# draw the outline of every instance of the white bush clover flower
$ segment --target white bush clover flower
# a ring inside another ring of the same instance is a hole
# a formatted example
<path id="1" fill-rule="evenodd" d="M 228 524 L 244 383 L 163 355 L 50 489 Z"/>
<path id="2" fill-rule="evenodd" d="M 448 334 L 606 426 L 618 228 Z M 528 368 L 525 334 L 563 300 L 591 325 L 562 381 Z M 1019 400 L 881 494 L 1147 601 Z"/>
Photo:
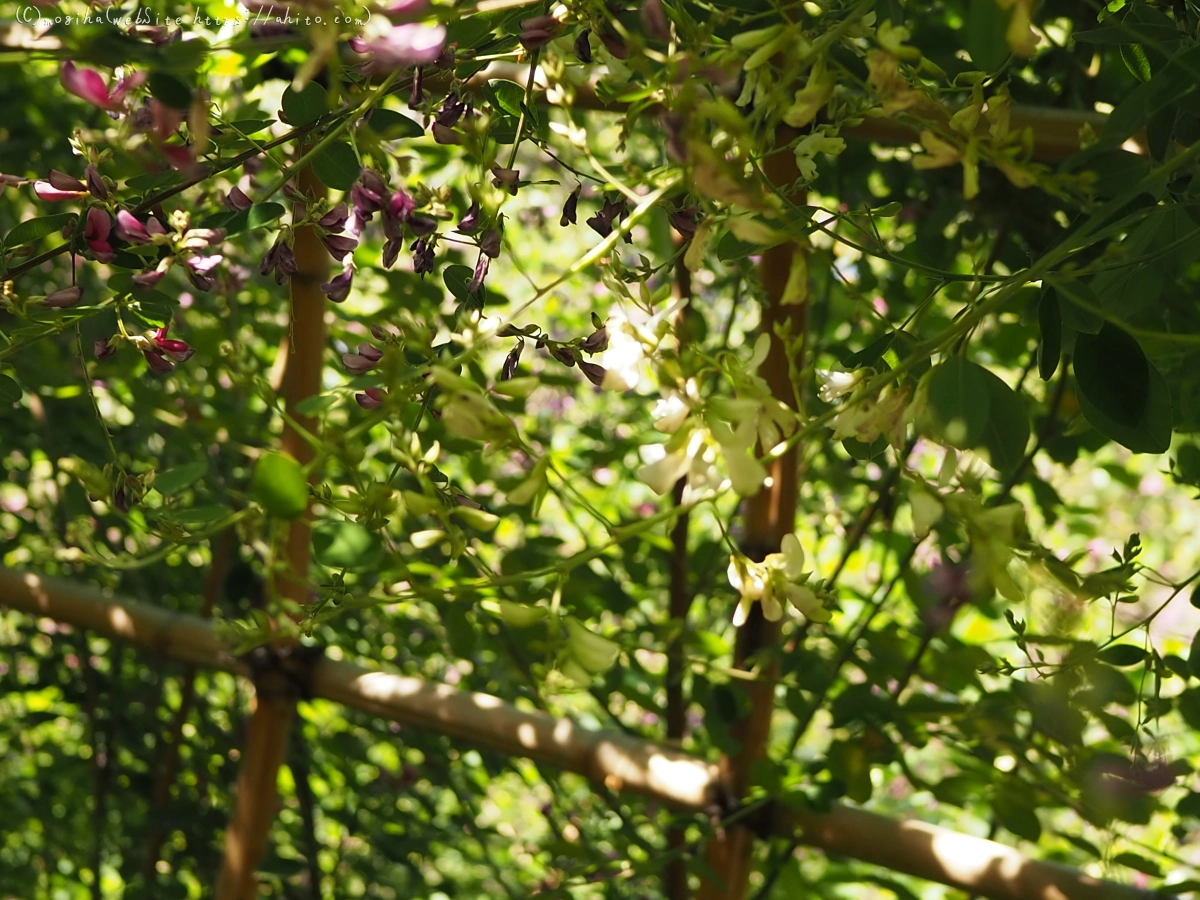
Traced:
<path id="1" fill-rule="evenodd" d="M 760 563 L 756 563 L 739 554 L 732 555 L 727 574 L 731 585 L 739 592 L 740 598 L 733 620 L 734 625 L 739 627 L 747 621 L 752 604 L 756 601 L 761 602 L 764 618 L 770 621 L 777 621 L 782 618 L 786 606 L 790 604 L 812 622 L 827 622 L 831 615 L 815 592 L 807 584 L 812 574 L 805 571 L 805 556 L 798 538 L 792 533 L 782 539 L 780 552 L 770 554 Z"/>
<path id="2" fill-rule="evenodd" d="M 844 139 L 827 134 L 826 129 L 822 126 L 798 141 L 795 147 L 796 164 L 802 178 L 806 181 L 811 181 L 816 177 L 817 169 L 814 157 L 819 153 L 831 156 L 836 156 L 843 152 L 846 145 Z"/>
<path id="3" fill-rule="evenodd" d="M 661 433 L 674 434 L 680 430 L 693 410 L 693 403 L 698 400 L 699 395 L 694 379 L 690 379 L 686 384 L 683 392 L 668 388 L 663 398 L 656 402 L 652 415 L 655 420 L 653 427 Z"/>
<path id="4" fill-rule="evenodd" d="M 680 299 L 640 322 L 633 321 L 619 308 L 614 310 L 605 324 L 608 337 L 608 345 L 599 358 L 598 364 L 605 370 L 600 385 L 603 389 L 623 392 L 636 389 L 644 373 L 648 372 L 650 360 L 663 340 L 671 331 L 672 316 L 682 307 L 684 301 Z"/>
<path id="5" fill-rule="evenodd" d="M 686 444 L 674 450 L 663 452 L 663 445 L 650 445 L 642 448 L 643 459 L 652 458 L 637 470 L 637 478 L 644 482 L 657 494 L 662 496 L 671 491 L 678 479 L 688 472 L 692 462 Z"/>
<path id="6" fill-rule="evenodd" d="M 852 371 L 846 371 L 837 368 L 830 370 L 816 370 L 816 374 L 820 384 L 818 396 L 822 402 L 829 403 L 844 396 L 852 391 L 870 370 L 864 369 L 856 369 Z"/>
<path id="7" fill-rule="evenodd" d="M 894 447 L 903 446 L 908 423 L 913 419 L 913 409 L 908 388 L 897 389 L 889 383 L 875 397 L 856 390 L 830 423 L 834 430 L 833 437 L 838 440 L 853 437 L 867 444 L 873 443 L 884 435 Z"/>
<path id="8" fill-rule="evenodd" d="M 599 365 L 606 370 L 600 387 L 621 392 L 632 390 L 638 386 L 646 355 L 645 348 L 637 338 L 623 329 L 615 329 L 609 328 L 609 345 L 600 358 Z"/>

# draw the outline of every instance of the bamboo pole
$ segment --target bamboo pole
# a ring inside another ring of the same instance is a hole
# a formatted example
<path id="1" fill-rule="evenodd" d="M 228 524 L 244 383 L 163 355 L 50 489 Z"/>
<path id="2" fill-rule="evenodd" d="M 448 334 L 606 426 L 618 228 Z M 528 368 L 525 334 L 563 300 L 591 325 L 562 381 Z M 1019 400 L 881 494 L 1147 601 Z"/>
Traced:
<path id="1" fill-rule="evenodd" d="M 734 659 L 735 668 L 757 672 L 757 677 L 741 682 L 750 702 L 747 715 L 732 725 L 731 732 L 740 745 L 740 752 L 721 758 L 721 769 L 727 786 L 735 798 L 742 798 L 750 786 L 752 764 L 765 757 L 775 706 L 775 689 L 778 678 L 778 647 L 782 633 L 782 621 L 766 621 L 759 603 L 754 605 L 747 621 L 738 630 Z M 805 265 L 806 249 L 792 240 L 765 250 L 758 268 L 764 294 L 760 332 L 771 338 L 767 355 L 759 371 L 775 399 L 793 409 L 797 406 L 791 368 L 804 365 L 779 336 L 783 333 L 793 342 L 805 332 L 807 303 L 783 303 L 794 264 Z M 756 562 L 779 550 L 783 537 L 794 530 L 797 507 L 799 466 L 798 452 L 794 447 L 770 464 L 767 483 L 744 503 L 742 550 Z M 706 846 L 706 862 L 716 877 L 703 879 L 698 896 L 702 900 L 744 900 L 753 863 L 753 847 L 757 835 L 750 823 L 740 822 L 719 833 Z M 764 161 L 764 171 L 774 186 L 786 190 L 800 177 L 792 153 L 771 154 Z M 780 134 L 781 144 L 793 138 L 796 133 L 786 130 Z M 804 203 L 803 190 L 789 198 L 797 205 Z"/>
<path id="2" fill-rule="evenodd" d="M 441 733 L 492 750 L 523 757 L 582 775 L 615 791 L 632 791 L 684 811 L 706 812 L 720 790 L 717 766 L 665 746 L 637 739 L 622 732 L 588 729 L 569 719 L 519 709 L 491 695 L 461 691 L 448 686 L 337 661 L 321 660 L 314 669 L 313 695 L 408 725 Z M 823 850 L 997 900 L 1169 900 L 1163 894 L 1096 878 L 1066 866 L 1032 860 L 1012 847 L 913 820 L 899 821 L 863 810 L 837 805 L 828 813 L 777 808 L 766 827 Z M 125 600 L 85 584 L 0 567 L 0 605 L 85 628 L 112 639 L 124 640 L 173 660 L 249 676 L 249 669 L 217 639 L 215 626 L 202 618 Z"/>
<path id="3" fill-rule="evenodd" d="M 223 862 L 215 894 L 216 900 L 249 900 L 257 894 L 255 870 L 266 848 L 269 831 L 276 814 L 278 771 L 285 761 L 289 733 L 298 698 L 295 685 L 282 673 L 267 673 L 256 679 L 255 706 L 246 730 L 246 744 L 235 794 L 235 808 L 226 832 Z M 298 270 L 290 280 L 290 327 L 282 389 L 288 415 L 308 433 L 316 428 L 316 419 L 297 412 L 297 404 L 320 392 L 326 332 L 324 318 L 327 300 L 319 285 L 328 277 L 329 255 L 312 225 L 296 229 L 293 248 Z M 285 571 L 273 576 L 271 593 L 303 605 L 308 599 L 307 577 L 311 553 L 311 511 L 307 509 L 302 517 L 288 524 L 284 552 Z M 286 421 L 279 447 L 303 465 L 314 459 L 315 451 L 298 430 Z M 301 194 L 311 198 L 325 198 L 327 191 L 307 166 L 296 177 Z"/>

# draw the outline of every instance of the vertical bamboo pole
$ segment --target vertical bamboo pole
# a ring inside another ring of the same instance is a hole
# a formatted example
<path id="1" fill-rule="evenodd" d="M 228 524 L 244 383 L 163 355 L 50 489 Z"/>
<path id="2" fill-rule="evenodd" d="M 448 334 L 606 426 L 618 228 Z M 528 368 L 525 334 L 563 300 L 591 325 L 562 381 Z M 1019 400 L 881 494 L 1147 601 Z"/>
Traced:
<path id="1" fill-rule="evenodd" d="M 755 604 L 746 623 L 738 630 L 734 667 L 749 670 L 760 664 L 757 679 L 741 682 L 750 699 L 750 713 L 733 726 L 733 736 L 742 744 L 739 754 L 723 757 L 720 764 L 725 783 L 738 799 L 748 788 L 751 764 L 764 756 L 771 728 L 778 664 L 774 658 L 764 663 L 754 657 L 779 645 L 782 622 L 766 622 L 759 604 Z M 794 408 L 796 404 L 791 377 L 791 366 L 803 367 L 802 360 L 790 360 L 776 329 L 786 328 L 794 338 L 805 328 L 806 305 L 781 303 L 795 254 L 805 252 L 798 244 L 790 241 L 764 251 L 759 268 L 765 295 L 761 329 L 770 336 L 769 354 L 758 373 L 765 378 L 775 398 Z M 756 561 L 780 549 L 782 538 L 794 529 L 798 486 L 798 455 L 794 448 L 770 465 L 768 485 L 745 502 L 743 552 Z M 704 879 L 699 895 L 700 900 L 744 900 L 751 868 L 755 832 L 750 824 L 737 823 L 708 843 L 706 862 L 720 882 Z M 773 184 L 786 190 L 799 176 L 792 154 L 785 149 L 766 158 L 763 169 Z M 779 143 L 784 146 L 790 138 L 781 134 Z M 803 197 L 791 197 L 793 203 L 803 203 Z"/>
<path id="2" fill-rule="evenodd" d="M 297 702 L 295 687 L 284 675 L 270 673 L 256 682 L 256 706 L 247 728 L 246 745 L 236 790 L 234 814 L 226 832 L 225 853 L 215 895 L 216 900 L 250 900 L 258 893 L 254 872 L 266 848 L 267 837 L 277 809 L 277 776 L 286 756 L 288 733 Z M 291 279 L 290 331 L 283 389 L 287 411 L 306 431 L 315 428 L 315 419 L 298 414 L 297 403 L 320 392 L 325 332 L 326 297 L 318 286 L 328 278 L 329 258 L 313 227 L 297 228 L 293 249 L 299 271 Z M 311 517 L 308 512 L 289 526 L 286 542 L 287 575 L 279 578 L 274 587 L 279 596 L 301 603 L 308 602 L 306 585 L 311 553 Z M 281 450 L 307 465 L 315 453 L 295 429 L 285 424 L 281 442 Z M 299 191 L 308 196 L 325 197 L 325 189 L 307 167 L 298 176 Z"/>
<path id="3" fill-rule="evenodd" d="M 689 552 L 688 547 L 689 513 L 686 509 L 679 513 L 670 535 L 668 610 L 672 632 L 667 648 L 666 691 L 666 736 L 669 741 L 681 745 L 686 733 L 687 698 L 684 689 L 686 627 L 693 597 L 689 582 Z M 669 828 L 667 834 L 667 849 L 674 854 L 664 869 L 664 891 L 668 900 L 688 900 L 690 893 L 685 852 L 686 836 L 684 826 L 676 825 Z M 681 255 L 675 265 L 675 296 L 691 302 L 692 290 L 690 273 Z M 681 506 L 688 479 L 685 475 L 677 481 L 673 493 L 673 504 Z M 677 327 L 686 335 L 686 317 L 690 311 L 685 306 L 677 321 Z"/>

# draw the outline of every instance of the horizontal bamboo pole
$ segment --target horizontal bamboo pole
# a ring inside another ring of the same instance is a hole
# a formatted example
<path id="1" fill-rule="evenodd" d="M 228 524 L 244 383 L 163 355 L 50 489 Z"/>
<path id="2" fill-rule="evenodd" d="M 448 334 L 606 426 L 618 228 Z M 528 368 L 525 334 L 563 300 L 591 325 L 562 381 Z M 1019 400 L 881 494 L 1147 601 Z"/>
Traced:
<path id="1" fill-rule="evenodd" d="M 716 766 L 672 748 L 637 739 L 620 732 L 588 729 L 569 719 L 519 709 L 494 696 L 457 690 L 447 686 L 327 659 L 316 664 L 312 687 L 314 695 L 411 726 L 424 728 L 491 749 L 575 772 L 616 791 L 630 790 L 683 810 L 706 811 L 720 794 Z M 819 849 L 1000 900 L 1163 900 L 1162 894 L 1095 878 L 1069 867 L 1030 859 L 1012 847 L 913 820 L 899 821 L 858 809 L 837 805 L 828 813 L 776 809 L 770 828 Z M 0 606 L 47 617 L 137 645 L 171 659 L 248 676 L 249 671 L 217 638 L 214 624 L 201 618 L 119 598 L 84 584 L 0 567 Z"/>

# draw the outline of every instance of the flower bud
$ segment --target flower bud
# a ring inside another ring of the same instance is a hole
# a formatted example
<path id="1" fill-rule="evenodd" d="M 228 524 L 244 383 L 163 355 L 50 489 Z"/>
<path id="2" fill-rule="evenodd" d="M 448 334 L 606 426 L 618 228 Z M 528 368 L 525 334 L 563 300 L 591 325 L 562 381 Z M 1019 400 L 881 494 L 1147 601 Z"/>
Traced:
<path id="1" fill-rule="evenodd" d="M 54 292 L 46 297 L 43 302 L 45 306 L 53 308 L 68 308 L 77 305 L 81 297 L 81 289 L 78 285 L 63 289 Z"/>

